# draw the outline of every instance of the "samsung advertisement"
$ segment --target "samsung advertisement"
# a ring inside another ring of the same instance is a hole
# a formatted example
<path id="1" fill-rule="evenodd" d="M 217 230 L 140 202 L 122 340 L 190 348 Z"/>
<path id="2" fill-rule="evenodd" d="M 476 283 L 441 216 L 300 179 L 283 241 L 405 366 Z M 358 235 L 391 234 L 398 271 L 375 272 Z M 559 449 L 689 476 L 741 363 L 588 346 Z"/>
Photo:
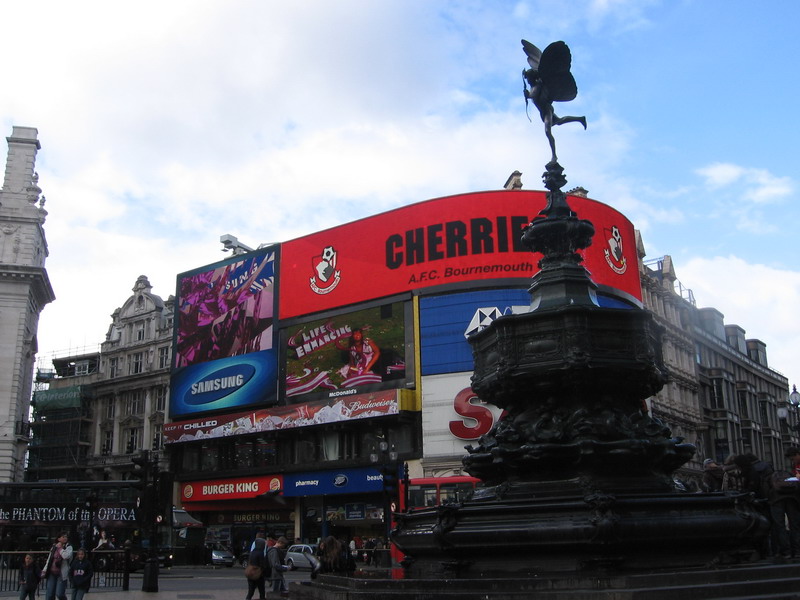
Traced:
<path id="1" fill-rule="evenodd" d="M 278 365 L 274 323 L 275 313 L 277 248 L 269 247 L 178 275 L 177 283 L 177 303 L 174 344 L 174 368 L 171 379 L 170 414 L 172 418 L 213 411 L 234 410 L 251 405 L 275 403 L 277 399 Z"/>

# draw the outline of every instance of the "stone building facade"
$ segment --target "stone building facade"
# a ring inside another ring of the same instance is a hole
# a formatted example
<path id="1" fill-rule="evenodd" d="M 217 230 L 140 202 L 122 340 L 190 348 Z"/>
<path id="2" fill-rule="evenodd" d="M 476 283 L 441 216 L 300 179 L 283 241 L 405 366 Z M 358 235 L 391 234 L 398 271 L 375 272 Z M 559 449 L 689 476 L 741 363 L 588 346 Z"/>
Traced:
<path id="1" fill-rule="evenodd" d="M 35 159 L 40 146 L 35 128 L 14 126 L 8 139 L 8 154 L 3 184 L 0 194 L 0 323 L 0 364 L 4 365 L 0 378 L 0 481 L 23 481 L 25 456 L 29 440 L 29 414 L 37 341 L 38 321 L 43 308 L 55 299 L 45 266 L 48 250 L 43 226 L 47 213 L 44 208 L 45 200 L 38 185 L 38 175 L 35 171 Z"/>
<path id="2" fill-rule="evenodd" d="M 757 339 L 747 339 L 743 327 L 724 323 L 724 315 L 716 308 L 697 308 L 692 292 L 679 283 L 670 255 L 643 263 L 644 247 L 639 237 L 638 244 L 644 307 L 653 313 L 664 331 L 662 352 L 668 372 L 668 382 L 656 396 L 648 400 L 652 413 L 670 426 L 674 434 L 697 446 L 696 456 L 679 471 L 678 476 L 690 482 L 699 482 L 703 460 L 709 457 L 720 463 L 733 454 L 752 453 L 778 467 L 785 464 L 784 449 L 790 445 L 798 445 L 798 407 L 789 401 L 789 387 L 787 378 L 768 366 L 765 343 Z"/>
<path id="3" fill-rule="evenodd" d="M 166 302 L 152 291 L 152 286 L 145 275 L 138 277 L 132 289 L 133 294 L 111 315 L 112 321 L 98 353 L 53 358 L 55 377 L 49 378 L 49 390 L 36 393 L 34 401 L 38 413 L 41 402 L 59 391 L 71 390 L 71 395 L 80 399 L 81 409 L 68 416 L 89 421 L 84 427 L 72 426 L 70 430 L 76 432 L 69 444 L 87 447 L 83 453 L 62 453 L 61 478 L 99 480 L 118 480 L 132 478 L 134 467 L 131 459 L 143 450 L 158 452 L 162 446 L 161 432 L 168 404 L 174 298 L 170 296 Z M 36 472 L 52 479 L 57 466 L 51 460 L 47 470 L 37 456 L 31 455 L 32 479 L 38 479 Z M 36 447 L 49 447 L 57 434 L 46 431 L 44 424 L 34 423 Z"/>

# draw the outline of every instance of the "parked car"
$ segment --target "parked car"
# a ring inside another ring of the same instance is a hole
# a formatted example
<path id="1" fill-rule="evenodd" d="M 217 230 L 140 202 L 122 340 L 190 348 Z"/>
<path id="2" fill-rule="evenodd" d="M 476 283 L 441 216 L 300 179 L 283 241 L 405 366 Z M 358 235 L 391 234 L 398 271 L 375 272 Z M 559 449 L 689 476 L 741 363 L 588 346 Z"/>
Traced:
<path id="1" fill-rule="evenodd" d="M 308 544 L 296 544 L 289 547 L 286 553 L 285 563 L 289 568 L 306 569 L 313 570 L 315 561 L 314 558 L 316 556 L 317 546 Z"/>
<path id="2" fill-rule="evenodd" d="M 223 565 L 229 567 L 233 567 L 235 560 L 233 553 L 226 547 L 219 543 L 215 543 L 206 545 L 210 552 L 210 556 L 211 564 L 216 565 Z"/>
<path id="3" fill-rule="evenodd" d="M 135 548 L 131 550 L 131 558 L 130 567 L 133 572 L 143 568 L 149 557 L 149 552 L 147 549 Z M 159 547 L 157 555 L 159 568 L 172 568 L 173 554 L 172 548 L 166 547 Z"/>

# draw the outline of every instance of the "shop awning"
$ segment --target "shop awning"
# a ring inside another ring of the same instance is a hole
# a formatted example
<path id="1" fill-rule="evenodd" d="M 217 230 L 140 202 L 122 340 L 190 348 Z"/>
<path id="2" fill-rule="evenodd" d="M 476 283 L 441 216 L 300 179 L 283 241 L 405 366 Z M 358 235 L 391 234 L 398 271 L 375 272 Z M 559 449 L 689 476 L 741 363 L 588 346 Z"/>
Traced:
<path id="1" fill-rule="evenodd" d="M 172 519 L 174 520 L 172 524 L 174 528 L 195 527 L 204 527 L 203 523 L 190 515 L 187 511 L 179 509 L 173 509 Z"/>

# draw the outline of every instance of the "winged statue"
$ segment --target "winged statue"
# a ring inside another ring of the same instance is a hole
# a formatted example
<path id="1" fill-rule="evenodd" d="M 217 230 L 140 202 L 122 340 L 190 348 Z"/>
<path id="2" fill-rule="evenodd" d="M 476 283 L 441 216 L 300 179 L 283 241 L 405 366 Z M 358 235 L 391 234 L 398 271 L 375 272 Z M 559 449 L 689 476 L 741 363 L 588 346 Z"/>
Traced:
<path id="1" fill-rule="evenodd" d="M 549 141 L 552 153 L 552 162 L 557 162 L 555 142 L 552 132 L 552 126 L 573 122 L 581 123 L 586 128 L 586 116 L 577 117 L 573 116 L 559 117 L 554 113 L 553 102 L 565 102 L 573 100 L 577 95 L 577 86 L 574 78 L 570 71 L 571 63 L 571 53 L 568 46 L 562 41 L 554 42 L 547 46 L 543 52 L 526 40 L 522 40 L 523 49 L 526 54 L 530 69 L 523 70 L 524 92 L 526 103 L 531 100 L 538 110 L 545 127 L 545 133 Z"/>

